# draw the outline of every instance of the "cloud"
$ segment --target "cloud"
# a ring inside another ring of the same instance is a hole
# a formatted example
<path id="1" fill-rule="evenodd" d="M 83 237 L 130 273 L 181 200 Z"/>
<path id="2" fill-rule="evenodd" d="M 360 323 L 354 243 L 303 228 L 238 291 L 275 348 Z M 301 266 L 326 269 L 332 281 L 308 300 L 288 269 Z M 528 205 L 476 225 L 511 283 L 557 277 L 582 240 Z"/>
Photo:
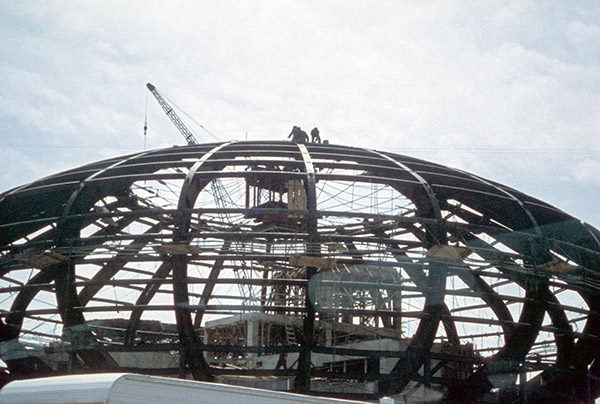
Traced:
<path id="1" fill-rule="evenodd" d="M 6 78 L 0 96 L 0 124 L 4 145 L 51 145 L 49 156 L 41 156 L 33 149 L 18 148 L 24 166 L 36 163 L 40 171 L 53 172 L 57 166 L 74 166 L 143 146 L 142 127 L 146 109 L 145 83 L 149 81 L 213 133 L 226 139 L 284 139 L 292 125 L 320 128 L 324 138 L 334 143 L 396 151 L 459 167 L 513 186 L 532 193 L 565 175 L 575 181 L 589 181 L 573 173 L 573 160 L 599 160 L 600 74 L 597 61 L 599 7 L 593 3 L 546 5 L 535 2 L 470 3 L 439 1 L 421 2 L 315 1 L 181 2 L 102 2 L 31 2 L 8 5 L 0 21 L 0 43 L 5 54 L 0 63 L 0 73 Z M 150 95 L 148 102 L 148 147 L 162 147 L 184 142 Z M 27 174 L 2 179 L 7 187 L 35 179 L 39 174 L 24 169 Z M 3 146 L 0 158 L 9 153 Z M 76 154 L 68 147 L 80 146 Z M 521 179 L 533 175 L 535 182 Z"/>
<path id="2" fill-rule="evenodd" d="M 567 28 L 567 37 L 574 47 L 578 50 L 579 54 L 583 55 L 588 62 L 598 65 L 600 62 L 598 59 L 598 54 L 600 54 L 600 25 L 596 24 L 587 24 L 577 20 L 570 23 Z"/>
<path id="3" fill-rule="evenodd" d="M 569 170 L 570 178 L 578 182 L 590 184 L 594 186 L 600 187 L 600 179 L 598 175 L 600 171 L 600 161 L 596 159 L 584 158 L 580 160 L 573 161 L 571 166 Z"/>

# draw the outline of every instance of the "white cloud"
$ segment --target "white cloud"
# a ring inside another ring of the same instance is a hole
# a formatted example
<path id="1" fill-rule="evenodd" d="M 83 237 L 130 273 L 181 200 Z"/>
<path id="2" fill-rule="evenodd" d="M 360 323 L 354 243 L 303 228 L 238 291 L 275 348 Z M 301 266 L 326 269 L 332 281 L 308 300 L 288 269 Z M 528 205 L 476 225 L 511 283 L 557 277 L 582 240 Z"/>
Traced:
<path id="1" fill-rule="evenodd" d="M 600 178 L 598 174 L 600 171 L 600 160 L 587 158 L 580 159 L 582 160 L 573 161 L 570 167 L 569 171 L 571 178 L 578 182 L 590 184 L 593 186 L 600 187 Z"/>
<path id="2" fill-rule="evenodd" d="M 567 37 L 580 53 L 588 57 L 590 62 L 594 62 L 596 65 L 599 63 L 598 56 L 600 53 L 600 25 L 596 24 L 587 24 L 580 21 L 572 21 L 567 28 Z"/>
<path id="3" fill-rule="evenodd" d="M 5 145 L 31 143 L 62 147 L 60 166 L 73 166 L 117 154 L 133 152 L 127 148 L 143 144 L 141 131 L 146 103 L 145 82 L 150 81 L 207 128 L 225 138 L 284 139 L 292 125 L 319 126 L 324 137 L 334 142 L 417 155 L 511 184 L 531 194 L 564 176 L 589 184 L 590 178 L 573 173 L 573 160 L 599 160 L 600 92 L 598 5 L 593 3 L 546 5 L 531 1 L 476 3 L 437 1 L 418 3 L 391 1 L 345 1 L 149 2 L 66 2 L 10 4 L 0 21 L 0 41 L 3 51 L 0 73 L 6 78 L 0 90 L 0 121 Z M 183 140 L 150 96 L 148 147 L 170 146 Z M 34 159 L 41 171 L 56 172 L 57 157 L 19 149 L 25 167 Z M 0 182 L 11 187 L 24 176 L 16 175 Z M 38 174 L 28 169 L 25 181 L 34 180 Z M 76 143 L 81 148 L 75 153 L 63 151 Z M 9 151 L 1 148 L 0 161 Z M 590 220 L 600 225 L 600 215 Z"/>

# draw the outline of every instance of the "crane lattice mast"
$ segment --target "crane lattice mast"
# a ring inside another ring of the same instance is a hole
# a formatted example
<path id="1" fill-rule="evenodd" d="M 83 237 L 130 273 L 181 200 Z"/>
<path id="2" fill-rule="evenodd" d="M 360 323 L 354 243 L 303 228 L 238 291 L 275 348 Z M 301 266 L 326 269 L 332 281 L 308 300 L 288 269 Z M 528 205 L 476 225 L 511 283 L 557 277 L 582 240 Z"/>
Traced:
<path id="1" fill-rule="evenodd" d="M 158 91 L 155 86 L 150 83 L 147 83 L 147 87 L 149 91 L 153 94 L 159 104 L 166 114 L 171 120 L 185 138 L 189 145 L 195 145 L 199 144 L 199 143 L 194 135 L 183 122 L 176 113 L 170 105 L 162 96 Z"/>

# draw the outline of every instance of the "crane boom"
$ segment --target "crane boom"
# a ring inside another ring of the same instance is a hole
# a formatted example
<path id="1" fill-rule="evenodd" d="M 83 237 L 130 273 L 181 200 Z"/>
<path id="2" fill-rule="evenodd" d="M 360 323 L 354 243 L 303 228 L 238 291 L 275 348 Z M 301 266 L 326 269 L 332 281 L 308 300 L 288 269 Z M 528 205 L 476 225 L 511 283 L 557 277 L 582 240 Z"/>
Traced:
<path id="1" fill-rule="evenodd" d="M 158 91 L 155 86 L 150 83 L 147 83 L 148 90 L 152 93 L 163 110 L 180 132 L 185 138 L 189 145 L 195 145 L 199 144 L 199 143 L 194 135 L 183 122 L 176 113 L 170 105 L 162 96 Z"/>

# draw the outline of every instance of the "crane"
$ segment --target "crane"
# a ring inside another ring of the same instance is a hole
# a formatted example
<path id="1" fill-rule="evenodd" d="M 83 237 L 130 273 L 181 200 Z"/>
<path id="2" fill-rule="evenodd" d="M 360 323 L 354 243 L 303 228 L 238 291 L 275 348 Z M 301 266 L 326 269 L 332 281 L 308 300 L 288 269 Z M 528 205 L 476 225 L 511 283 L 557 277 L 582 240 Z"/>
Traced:
<path id="1" fill-rule="evenodd" d="M 147 83 L 147 88 L 154 96 L 164 111 L 188 142 L 188 145 L 198 145 L 199 143 L 194 135 L 179 117 L 170 105 L 157 90 L 155 86 L 150 83 Z M 231 198 L 220 179 L 218 178 L 210 182 L 210 183 L 215 203 L 218 208 L 222 209 L 233 205 Z M 220 140 L 217 137 L 201 125 L 199 126 L 216 140 Z M 239 277 L 245 276 L 245 271 L 236 271 L 236 276 Z M 231 223 L 234 222 L 227 212 L 225 214 L 226 220 Z M 242 296 L 246 297 L 245 288 L 244 290 L 240 284 L 240 291 Z M 146 133 L 147 125 L 145 122 L 144 129 L 144 134 Z"/>
<path id="2" fill-rule="evenodd" d="M 147 87 L 149 91 L 153 94 L 159 104 L 167 115 L 185 138 L 189 145 L 198 145 L 199 143 L 194 135 L 183 122 L 175 112 L 168 102 L 166 101 L 158 91 L 155 86 L 150 83 L 147 83 Z"/>

